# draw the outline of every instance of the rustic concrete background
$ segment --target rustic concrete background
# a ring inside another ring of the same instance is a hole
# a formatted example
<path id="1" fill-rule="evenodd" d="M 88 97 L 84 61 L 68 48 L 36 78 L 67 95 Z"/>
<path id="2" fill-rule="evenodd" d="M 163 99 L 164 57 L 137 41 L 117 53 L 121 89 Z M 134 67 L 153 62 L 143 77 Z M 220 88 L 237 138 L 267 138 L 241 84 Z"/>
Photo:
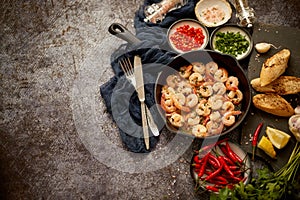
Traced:
<path id="1" fill-rule="evenodd" d="M 113 75 L 110 65 L 110 55 L 124 42 L 110 35 L 107 30 L 111 22 L 120 22 L 133 32 L 133 19 L 135 11 L 143 4 L 143 0 L 99 1 L 66 0 L 62 1 L 51 0 L 37 1 L 13 1 L 3 0 L 0 4 L 0 63 L 1 93 L 0 150 L 0 199 L 195 199 L 200 198 L 193 193 L 193 183 L 189 174 L 189 167 L 190 151 L 183 155 L 173 163 L 161 169 L 152 172 L 131 174 L 113 169 L 98 161 L 87 148 L 78 133 L 78 129 L 74 120 L 72 103 L 73 87 L 80 74 L 87 70 L 85 62 L 97 54 L 98 71 L 91 67 L 89 74 L 95 72 L 92 78 L 96 83 L 90 90 L 94 99 L 100 104 L 95 105 L 95 111 L 100 114 L 98 119 L 100 130 L 109 136 L 117 145 L 121 147 L 116 127 L 107 113 L 98 91 L 100 85 L 108 81 Z M 300 28 L 300 0 L 273 0 L 267 1 L 249 0 L 250 6 L 254 8 L 260 22 Z M 163 139 L 159 145 L 163 146 Z"/>

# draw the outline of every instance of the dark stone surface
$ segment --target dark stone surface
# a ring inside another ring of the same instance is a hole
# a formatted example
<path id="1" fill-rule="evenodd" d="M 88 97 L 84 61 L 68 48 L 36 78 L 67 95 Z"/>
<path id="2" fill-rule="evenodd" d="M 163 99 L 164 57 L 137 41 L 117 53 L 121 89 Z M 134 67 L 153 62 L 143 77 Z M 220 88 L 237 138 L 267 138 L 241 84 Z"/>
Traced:
<path id="1" fill-rule="evenodd" d="M 110 35 L 107 30 L 111 22 L 118 22 L 124 25 L 133 32 L 133 19 L 135 11 L 144 3 L 140 0 L 127 1 L 84 1 L 80 0 L 68 1 L 24 1 L 9 1 L 5 0 L 0 2 L 0 64 L 1 110 L 0 127 L 0 199 L 200 199 L 194 193 L 192 180 L 189 173 L 189 163 L 191 156 L 191 147 L 184 152 L 173 162 L 157 170 L 140 173 L 121 171 L 122 166 L 112 167 L 103 163 L 99 157 L 101 153 L 97 151 L 97 140 L 91 143 L 85 133 L 96 132 L 106 135 L 117 147 L 122 148 L 116 126 L 107 112 L 99 93 L 99 86 L 108 81 L 114 75 L 110 66 L 110 55 L 124 42 Z M 299 0 L 277 0 L 265 1 L 253 0 L 248 3 L 255 9 L 258 21 L 278 25 L 300 28 L 300 5 Z M 161 149 L 173 138 L 165 130 L 156 149 Z M 87 95 L 78 100 L 77 95 L 83 88 Z M 79 116 L 87 108 L 95 112 Z M 126 163 L 126 157 L 120 157 L 120 163 Z M 93 127 L 87 126 L 91 121 L 98 126 Z M 113 152 L 109 155 L 113 158 L 117 156 Z"/>

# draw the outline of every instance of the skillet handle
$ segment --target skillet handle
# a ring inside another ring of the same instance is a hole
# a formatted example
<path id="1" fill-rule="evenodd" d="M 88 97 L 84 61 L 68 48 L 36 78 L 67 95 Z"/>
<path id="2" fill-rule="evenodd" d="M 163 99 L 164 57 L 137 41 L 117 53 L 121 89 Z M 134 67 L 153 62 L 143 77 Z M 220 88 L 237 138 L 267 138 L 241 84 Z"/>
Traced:
<path id="1" fill-rule="evenodd" d="M 141 42 L 137 37 L 130 32 L 127 28 L 122 25 L 118 23 L 114 23 L 112 24 L 111 24 L 108 30 L 111 34 L 116 36 L 117 37 L 126 41 L 130 44 L 136 44 Z"/>

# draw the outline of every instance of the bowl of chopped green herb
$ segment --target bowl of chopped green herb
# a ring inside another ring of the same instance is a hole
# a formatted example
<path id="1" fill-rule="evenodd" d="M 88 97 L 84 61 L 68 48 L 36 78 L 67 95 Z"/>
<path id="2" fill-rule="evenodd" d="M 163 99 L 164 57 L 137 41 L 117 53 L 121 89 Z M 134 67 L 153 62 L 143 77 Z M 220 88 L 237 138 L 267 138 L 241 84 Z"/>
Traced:
<path id="1" fill-rule="evenodd" d="M 241 60 L 245 58 L 251 53 L 253 46 L 253 41 L 249 32 L 243 28 L 240 27 L 236 25 L 224 25 L 214 30 L 211 35 L 210 42 L 210 46 L 212 50 L 226 54 L 234 56 L 237 60 Z"/>

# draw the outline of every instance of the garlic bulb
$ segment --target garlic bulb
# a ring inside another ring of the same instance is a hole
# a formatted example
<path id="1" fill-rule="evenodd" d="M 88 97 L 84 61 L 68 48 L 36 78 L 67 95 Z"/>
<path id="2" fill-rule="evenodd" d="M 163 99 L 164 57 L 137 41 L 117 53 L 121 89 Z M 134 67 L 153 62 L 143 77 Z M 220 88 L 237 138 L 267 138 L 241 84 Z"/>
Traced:
<path id="1" fill-rule="evenodd" d="M 300 141 L 300 111 L 299 113 L 300 106 L 299 106 L 295 108 L 295 112 L 296 114 L 290 117 L 288 123 L 290 131 L 293 133 L 297 140 L 298 141 Z"/>
<path id="2" fill-rule="evenodd" d="M 300 115 L 300 106 L 298 106 L 294 109 L 295 113 L 296 114 Z"/>
<path id="3" fill-rule="evenodd" d="M 255 46 L 256 51 L 260 53 L 265 53 L 269 51 L 271 47 L 274 47 L 276 49 L 278 48 L 273 45 L 274 44 L 267 43 L 261 42 L 263 43 L 257 43 Z"/>

